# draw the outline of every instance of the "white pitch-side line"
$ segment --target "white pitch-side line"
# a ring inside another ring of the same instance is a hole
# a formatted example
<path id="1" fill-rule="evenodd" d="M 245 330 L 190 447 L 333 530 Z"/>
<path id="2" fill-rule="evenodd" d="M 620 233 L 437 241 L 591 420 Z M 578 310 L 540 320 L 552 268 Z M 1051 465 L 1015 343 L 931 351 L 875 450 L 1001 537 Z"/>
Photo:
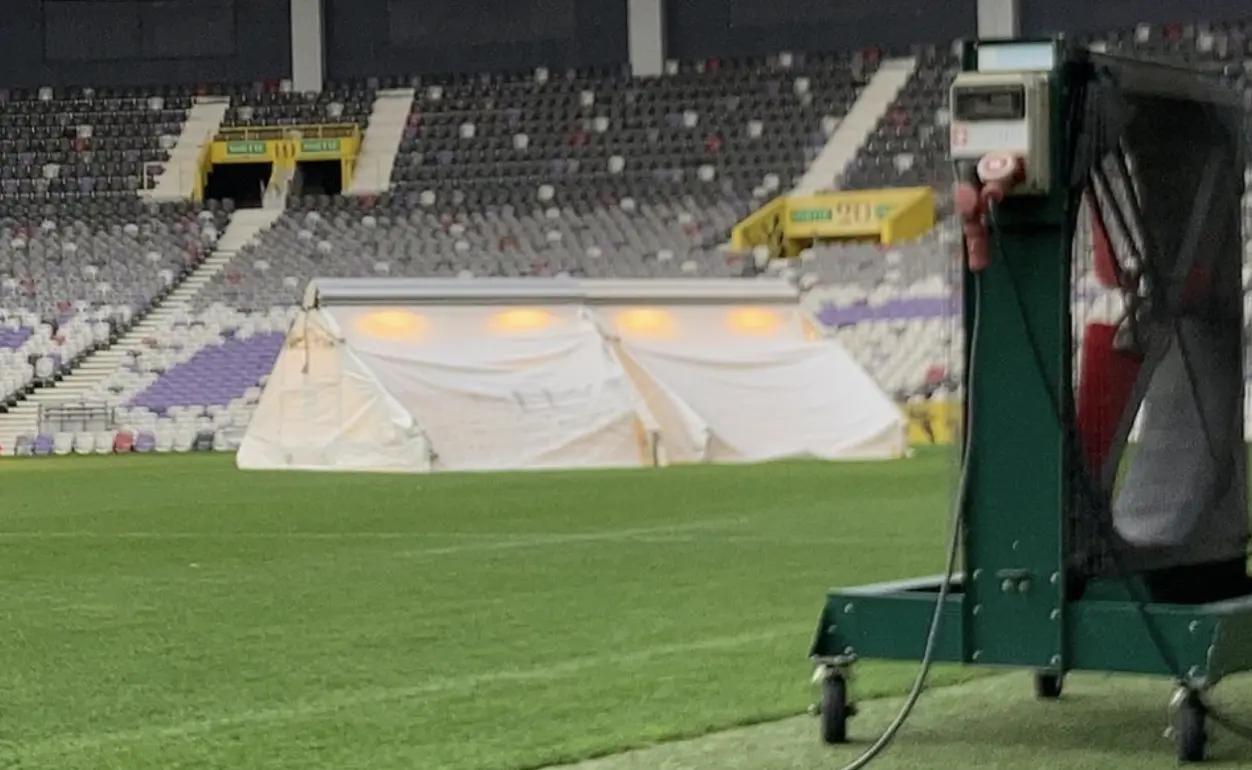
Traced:
<path id="1" fill-rule="evenodd" d="M 102 532 L 80 531 L 46 532 L 31 531 L 27 532 L 0 532 L 0 540 L 114 539 L 161 540 L 219 540 L 246 539 L 269 540 L 390 540 L 431 538 L 462 539 L 478 538 L 495 540 L 518 536 L 532 536 L 537 533 L 498 533 L 414 532 L 207 532 L 141 531 Z"/>
<path id="2" fill-rule="evenodd" d="M 628 652 L 599 654 L 526 669 L 501 670 L 456 677 L 438 678 L 420 684 L 402 687 L 374 687 L 335 692 L 322 697 L 306 698 L 288 705 L 257 709 L 181 722 L 169 725 L 69 736 L 59 736 L 26 745 L 10 745 L 13 756 L 29 758 L 63 754 L 155 739 L 173 739 L 225 729 L 317 718 L 337 711 L 421 697 L 426 699 L 444 697 L 500 682 L 530 682 L 550 680 L 576 675 L 595 668 L 629 665 L 671 655 L 727 650 L 811 631 L 811 624 L 789 624 L 765 630 L 707 638 L 689 642 L 656 645 Z"/>
<path id="3" fill-rule="evenodd" d="M 738 520 L 725 519 L 674 525 L 662 525 L 657 527 L 578 533 L 561 532 L 473 533 L 449 532 L 215 532 L 135 531 L 109 532 L 74 531 L 54 532 L 25 531 L 19 532 L 0 532 L 0 540 L 27 541 L 72 539 L 203 540 L 257 539 L 262 540 L 395 540 L 418 539 L 464 539 L 487 540 L 493 543 L 520 543 L 526 545 L 641 536 L 715 528 L 734 523 Z"/>
<path id="4" fill-rule="evenodd" d="M 562 533 L 489 542 L 468 543 L 414 550 L 399 555 L 403 556 L 434 556 L 476 551 L 501 550 L 587 543 L 620 541 L 664 534 L 672 534 L 720 528 L 727 525 L 728 520 L 699 522 L 683 525 L 668 525 L 656 527 L 581 533 Z"/>
<path id="5" fill-rule="evenodd" d="M 470 535 L 470 542 L 400 551 L 394 555 L 398 558 L 426 558 L 467 553 L 638 540 L 661 535 L 679 535 L 690 532 L 722 528 L 743 521 L 739 519 L 721 519 L 675 525 L 602 531 L 597 532 L 500 535 Z M 324 541 L 368 540 L 372 539 L 398 541 L 425 537 L 455 539 L 461 536 L 456 534 L 390 533 L 223 533 L 216 534 L 163 532 L 77 533 L 14 533 L 0 533 L 0 544 L 79 538 L 105 540 L 154 540 L 249 539 L 268 540 L 301 539 Z"/>

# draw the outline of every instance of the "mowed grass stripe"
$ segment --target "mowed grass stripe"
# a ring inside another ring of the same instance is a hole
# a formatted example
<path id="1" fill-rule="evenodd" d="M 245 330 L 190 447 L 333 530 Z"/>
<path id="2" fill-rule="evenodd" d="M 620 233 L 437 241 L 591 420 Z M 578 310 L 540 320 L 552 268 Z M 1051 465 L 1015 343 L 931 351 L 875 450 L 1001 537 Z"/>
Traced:
<path id="1" fill-rule="evenodd" d="M 221 715 L 170 725 L 153 725 L 139 729 L 77 736 L 71 740 L 51 740 L 24 746 L 24 756 L 35 758 L 71 753 L 115 743 L 130 743 L 181 737 L 242 726 L 253 726 L 263 723 L 298 721 L 345 709 L 415 698 L 432 699 L 450 693 L 471 690 L 487 684 L 535 682 L 579 675 L 597 667 L 627 665 L 666 656 L 695 654 L 759 643 L 810 629 L 794 627 L 649 647 L 625 653 L 600 654 L 567 660 L 553 665 L 515 670 L 503 670 L 469 676 L 433 679 L 419 685 L 387 688 L 383 687 L 341 691 L 319 698 L 312 698 L 280 707 Z"/>
<path id="2" fill-rule="evenodd" d="M 910 461 L 881 464 L 792 463 L 635 471 L 387 476 L 240 473 L 221 456 L 101 457 L 0 464 L 0 621 L 15 632 L 0 635 L 0 755 L 25 768 L 320 768 L 511 768 L 563 761 L 800 712 L 811 698 L 805 653 L 826 586 L 932 573 L 941 565 L 949 465 L 943 453 L 926 453 Z M 910 666 L 865 666 L 857 683 L 864 693 L 891 693 L 906 685 Z"/>

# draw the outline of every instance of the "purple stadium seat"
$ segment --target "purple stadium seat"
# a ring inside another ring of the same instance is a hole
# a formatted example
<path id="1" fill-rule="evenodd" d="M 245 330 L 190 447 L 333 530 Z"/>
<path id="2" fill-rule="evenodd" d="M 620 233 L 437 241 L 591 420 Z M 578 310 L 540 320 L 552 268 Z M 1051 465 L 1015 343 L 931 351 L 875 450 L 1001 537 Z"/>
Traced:
<path id="1" fill-rule="evenodd" d="M 145 431 L 141 431 L 136 437 L 134 443 L 134 451 L 141 453 L 148 453 L 153 451 L 155 447 L 155 438 L 152 433 Z"/>
<path id="2" fill-rule="evenodd" d="M 224 405 L 244 395 L 248 388 L 256 386 L 259 380 L 270 372 L 284 341 L 283 333 L 272 332 L 252 336 L 246 339 L 230 338 L 220 345 L 206 347 L 195 354 L 191 359 L 168 370 L 154 383 L 131 400 L 131 405 L 145 407 L 159 414 L 167 413 L 171 407 L 194 405 Z"/>
<path id="3" fill-rule="evenodd" d="M 52 454 L 53 450 L 53 438 L 51 434 L 45 433 L 41 433 L 36 436 L 33 447 L 33 453 L 37 456 L 47 456 Z"/>

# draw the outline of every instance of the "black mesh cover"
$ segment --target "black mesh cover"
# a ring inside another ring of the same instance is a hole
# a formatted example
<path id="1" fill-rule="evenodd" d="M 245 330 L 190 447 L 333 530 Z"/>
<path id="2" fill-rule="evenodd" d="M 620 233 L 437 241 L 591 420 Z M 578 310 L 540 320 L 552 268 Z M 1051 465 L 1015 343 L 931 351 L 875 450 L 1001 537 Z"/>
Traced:
<path id="1" fill-rule="evenodd" d="M 1110 386 L 1120 375 L 1134 385 L 1109 417 L 1118 426 L 1104 462 L 1085 461 L 1081 447 L 1074 447 L 1072 488 L 1076 499 L 1069 525 L 1070 567 L 1087 576 L 1149 571 L 1244 560 L 1248 535 L 1246 457 L 1243 434 L 1243 297 L 1242 284 L 1243 110 L 1236 93 L 1201 75 L 1151 64 L 1095 56 L 1070 74 L 1076 94 L 1066 137 L 1072 156 L 1076 344 L 1082 344 L 1083 302 L 1102 290 L 1116 295 L 1116 355 L 1105 367 L 1091 366 L 1077 373 L 1083 395 Z M 1095 281 L 1089 226 L 1094 217 L 1100 219 L 1115 261 L 1116 283 Z M 1074 431 L 1074 443 L 1082 443 L 1082 426 Z"/>

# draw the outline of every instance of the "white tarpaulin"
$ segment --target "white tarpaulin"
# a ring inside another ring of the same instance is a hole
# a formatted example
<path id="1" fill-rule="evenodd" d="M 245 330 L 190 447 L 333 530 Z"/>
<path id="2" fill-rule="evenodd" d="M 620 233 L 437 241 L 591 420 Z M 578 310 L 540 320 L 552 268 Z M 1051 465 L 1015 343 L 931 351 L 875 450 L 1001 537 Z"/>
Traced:
<path id="1" fill-rule="evenodd" d="M 477 470 L 515 468 L 636 466 L 653 464 L 653 432 L 626 376 L 582 306 L 572 304 L 546 306 L 347 306 L 308 311 L 338 332 L 340 359 L 356 363 L 368 376 L 368 387 L 380 401 L 394 407 L 424 438 L 431 458 L 426 468 L 412 462 L 379 464 L 377 455 L 391 450 L 385 441 L 366 453 L 373 460 L 355 460 L 349 465 L 326 455 L 331 466 L 349 468 L 371 461 L 380 470 Z M 298 467 L 294 464 L 264 464 L 298 449 L 273 440 L 248 442 L 253 433 L 269 434 L 301 417 L 267 408 L 271 390 L 284 389 L 272 379 L 241 451 L 240 467 Z M 309 424 L 288 430 L 282 437 L 300 443 L 308 432 L 321 432 L 325 440 L 334 440 L 324 418 L 313 417 Z M 309 375 L 301 378 L 301 393 L 318 393 L 322 387 L 343 389 Z M 280 383 L 292 380 L 300 362 L 280 360 L 276 372 Z M 394 421 L 396 415 L 376 409 L 373 415 Z M 283 358 L 297 358 L 301 352 L 293 347 Z M 304 396 L 309 403 L 327 396 Z M 261 444 L 269 451 L 254 451 Z"/>
<path id="2" fill-rule="evenodd" d="M 303 312 L 293 324 L 236 456 L 238 467 L 248 469 L 423 471 L 430 470 L 430 449 L 412 415 L 387 391 L 352 349 L 340 339 L 334 322 L 317 309 Z"/>
<path id="3" fill-rule="evenodd" d="M 807 322 L 796 306 L 766 305 L 661 306 L 656 305 L 604 306 L 597 311 L 604 333 L 616 341 L 619 355 L 660 427 L 660 445 L 670 461 L 756 461 L 790 457 L 838 459 L 901 457 L 905 450 L 905 420 L 898 409 L 836 341 L 821 339 L 807 328 Z"/>
<path id="4" fill-rule="evenodd" d="M 439 469 L 477 469 L 651 465 L 651 446 L 629 383 L 582 307 L 567 304 L 547 306 L 372 308 L 347 307 L 330 309 L 350 346 L 384 386 L 413 415 L 431 443 Z M 393 315 L 412 331 L 397 335 L 374 326 Z"/>
<path id="5" fill-rule="evenodd" d="M 749 461 L 793 457 L 844 459 L 899 457 L 904 451 L 904 421 L 898 410 L 837 343 L 810 336 L 792 289 L 781 281 L 501 281 L 334 279 L 313 281 L 302 317 L 294 325 L 237 455 L 239 467 L 406 471 L 637 466 L 667 462 Z"/>

